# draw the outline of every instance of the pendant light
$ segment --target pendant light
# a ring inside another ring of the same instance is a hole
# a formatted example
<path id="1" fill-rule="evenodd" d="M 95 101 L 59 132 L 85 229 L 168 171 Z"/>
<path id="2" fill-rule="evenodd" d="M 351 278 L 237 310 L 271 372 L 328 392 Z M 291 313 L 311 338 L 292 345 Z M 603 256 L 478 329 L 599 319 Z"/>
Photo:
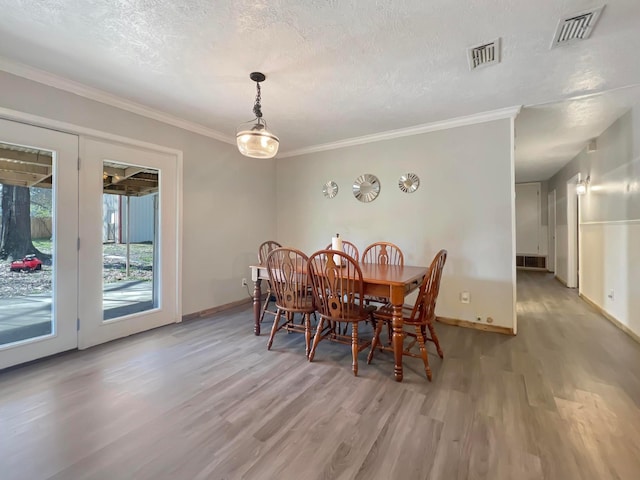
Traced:
<path id="1" fill-rule="evenodd" d="M 259 72 L 254 72 L 250 74 L 250 79 L 256 82 L 257 92 L 253 109 L 256 118 L 239 126 L 236 133 L 237 147 L 242 155 L 253 158 L 261 158 L 265 159 L 272 158 L 277 154 L 279 146 L 279 141 L 278 137 L 268 130 L 266 122 L 263 118 L 261 108 L 261 92 L 260 83 L 266 79 L 265 75 Z"/>

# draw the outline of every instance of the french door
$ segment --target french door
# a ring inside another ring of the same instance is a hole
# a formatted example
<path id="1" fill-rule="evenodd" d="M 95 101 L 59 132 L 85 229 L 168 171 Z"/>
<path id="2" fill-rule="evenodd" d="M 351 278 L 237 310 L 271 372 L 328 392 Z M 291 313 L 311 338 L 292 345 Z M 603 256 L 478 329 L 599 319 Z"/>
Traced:
<path id="1" fill-rule="evenodd" d="M 0 119 L 0 187 L 2 200 L 0 238 L 0 369 L 75 348 L 84 348 L 180 320 L 178 253 L 179 166 L 175 155 L 89 138 L 82 137 Z"/>
<path id="2" fill-rule="evenodd" d="M 82 138 L 80 142 L 81 161 L 80 176 L 80 204 L 79 295 L 79 348 L 83 348 L 160 326 L 179 321 L 177 240 L 178 176 L 176 156 L 105 141 Z"/>
<path id="3" fill-rule="evenodd" d="M 0 119 L 0 186 L 2 190 L 0 241 L 0 305 L 0 369 L 77 347 L 77 302 L 78 268 L 77 246 L 78 232 L 78 136 Z"/>

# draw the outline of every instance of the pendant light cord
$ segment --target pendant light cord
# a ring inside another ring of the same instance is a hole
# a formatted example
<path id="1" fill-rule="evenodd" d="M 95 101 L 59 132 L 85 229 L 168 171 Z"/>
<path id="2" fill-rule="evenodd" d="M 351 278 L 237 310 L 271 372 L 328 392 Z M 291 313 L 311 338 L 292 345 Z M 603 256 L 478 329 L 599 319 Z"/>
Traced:
<path id="1" fill-rule="evenodd" d="M 261 91 L 260 82 L 256 82 L 257 90 L 257 92 L 254 104 L 253 111 L 256 116 L 260 122 L 262 117 L 261 104 Z"/>

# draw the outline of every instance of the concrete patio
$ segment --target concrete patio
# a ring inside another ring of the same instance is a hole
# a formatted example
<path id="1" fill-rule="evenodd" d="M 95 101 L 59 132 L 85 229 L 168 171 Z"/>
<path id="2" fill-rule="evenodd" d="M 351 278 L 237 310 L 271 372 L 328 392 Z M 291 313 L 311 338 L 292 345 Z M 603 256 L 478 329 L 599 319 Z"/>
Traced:
<path id="1" fill-rule="evenodd" d="M 51 294 L 40 294 L 17 297 L 0 299 L 0 345 L 7 344 L 31 338 L 51 334 Z M 152 291 L 152 282 L 144 281 L 129 281 L 105 285 L 103 298 L 104 320 L 108 320 L 131 314 L 148 310 L 153 308 Z"/>

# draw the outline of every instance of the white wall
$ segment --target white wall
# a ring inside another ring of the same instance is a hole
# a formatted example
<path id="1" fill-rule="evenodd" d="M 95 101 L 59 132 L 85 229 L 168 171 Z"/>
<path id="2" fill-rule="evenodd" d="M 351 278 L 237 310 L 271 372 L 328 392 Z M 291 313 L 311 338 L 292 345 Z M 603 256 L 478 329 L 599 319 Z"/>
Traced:
<path id="1" fill-rule="evenodd" d="M 492 316 L 496 325 L 512 328 L 514 324 L 514 259 L 512 203 L 514 187 L 511 162 L 512 144 L 511 121 L 507 119 L 492 122 L 277 160 L 277 240 L 310 253 L 326 246 L 335 233 L 357 244 L 361 252 L 371 242 L 383 240 L 398 244 L 404 252 L 406 264 L 427 265 L 441 247 L 449 251 L 437 310 L 438 315 L 472 321 L 478 316 Z M 365 204 L 356 200 L 351 192 L 353 180 L 362 173 L 372 173 L 381 180 L 381 193 L 374 202 Z M 421 179 L 420 188 L 413 194 L 402 193 L 397 185 L 400 174 L 415 172 Z M 322 195 L 322 184 L 333 179 L 339 186 L 339 194 L 331 201 Z M 471 304 L 460 304 L 459 293 L 464 290 L 471 291 Z"/>
<path id="2" fill-rule="evenodd" d="M 183 217 L 183 314 L 191 313 L 232 302 L 246 297 L 246 290 L 241 285 L 241 278 L 250 276 L 248 266 L 256 261 L 258 245 L 264 240 L 275 237 L 275 160 L 251 160 L 240 155 L 234 146 L 113 107 L 0 71 L 0 107 L 19 111 L 181 150 L 184 154 Z M 230 132 L 234 131 L 235 125 L 229 125 Z"/>
<path id="3" fill-rule="evenodd" d="M 586 195 L 580 197 L 580 259 L 581 265 L 580 292 L 634 332 L 640 335 L 640 247 L 640 104 L 636 106 L 607 129 L 597 140 L 597 151 L 590 153 L 583 151 L 549 181 L 549 189 L 557 189 L 557 229 L 558 263 L 555 270 L 561 278 L 567 279 L 567 180 L 578 173 L 583 177 L 591 176 L 591 182 Z M 608 297 L 613 289 L 613 298 Z"/>

